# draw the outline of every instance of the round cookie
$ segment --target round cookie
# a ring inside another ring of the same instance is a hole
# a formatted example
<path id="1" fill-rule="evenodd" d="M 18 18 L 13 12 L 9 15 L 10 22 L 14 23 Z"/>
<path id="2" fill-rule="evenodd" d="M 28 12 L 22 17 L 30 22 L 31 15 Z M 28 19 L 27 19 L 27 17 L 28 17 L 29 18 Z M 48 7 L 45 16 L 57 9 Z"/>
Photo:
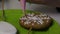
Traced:
<path id="1" fill-rule="evenodd" d="M 36 14 L 34 13 L 30 14 L 30 13 L 26 15 L 21 17 L 19 21 L 21 22 L 19 22 L 21 26 L 22 26 L 29 29 L 30 28 L 32 27 L 32 29 L 44 29 L 50 26 L 52 21 L 51 18 L 52 20 L 52 18 L 45 14 Z"/>

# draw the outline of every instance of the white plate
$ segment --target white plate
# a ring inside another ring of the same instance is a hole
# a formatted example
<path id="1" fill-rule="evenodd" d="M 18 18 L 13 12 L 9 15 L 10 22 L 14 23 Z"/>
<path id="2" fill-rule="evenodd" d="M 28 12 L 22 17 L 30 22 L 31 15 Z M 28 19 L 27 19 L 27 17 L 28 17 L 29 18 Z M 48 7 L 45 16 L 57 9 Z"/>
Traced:
<path id="1" fill-rule="evenodd" d="M 17 31 L 15 27 L 7 22 L 1 21 L 0 22 L 0 34 L 16 34 Z"/>

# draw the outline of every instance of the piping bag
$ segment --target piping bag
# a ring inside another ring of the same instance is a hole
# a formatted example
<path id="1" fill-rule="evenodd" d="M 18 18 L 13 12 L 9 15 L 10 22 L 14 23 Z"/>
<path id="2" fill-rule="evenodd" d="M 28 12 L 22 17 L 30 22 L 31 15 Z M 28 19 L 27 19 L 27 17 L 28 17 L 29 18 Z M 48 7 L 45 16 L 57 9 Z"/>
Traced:
<path id="1" fill-rule="evenodd" d="M 20 0 L 21 6 L 22 7 L 23 14 L 26 15 L 26 0 Z M 32 27 L 29 30 L 27 34 L 30 34 L 30 31 L 32 30 Z M 27 16 L 26 17 L 27 17 Z"/>
<path id="2" fill-rule="evenodd" d="M 26 10 L 25 12 L 26 8 L 26 0 L 20 0 L 22 10 L 24 15 L 26 15 Z"/>

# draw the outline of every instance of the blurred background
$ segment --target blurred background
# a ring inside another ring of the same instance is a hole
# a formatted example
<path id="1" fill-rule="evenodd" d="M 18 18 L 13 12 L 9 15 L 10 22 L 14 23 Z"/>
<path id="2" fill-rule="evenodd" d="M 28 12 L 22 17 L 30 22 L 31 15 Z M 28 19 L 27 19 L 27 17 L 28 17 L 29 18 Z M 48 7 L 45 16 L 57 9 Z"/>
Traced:
<path id="1" fill-rule="evenodd" d="M 56 7 L 49 6 L 38 4 L 31 4 L 31 6 L 28 2 L 26 5 L 26 9 L 28 10 L 39 11 L 43 13 L 45 13 L 49 15 L 53 18 L 60 24 L 60 14 L 56 9 Z M 5 8 L 4 7 L 5 10 L 10 9 L 21 9 L 20 2 L 17 0 L 5 0 L 5 6 L 4 4 Z M 1 0 L 0 1 L 0 11 L 2 7 L 1 3 L 2 4 Z"/>

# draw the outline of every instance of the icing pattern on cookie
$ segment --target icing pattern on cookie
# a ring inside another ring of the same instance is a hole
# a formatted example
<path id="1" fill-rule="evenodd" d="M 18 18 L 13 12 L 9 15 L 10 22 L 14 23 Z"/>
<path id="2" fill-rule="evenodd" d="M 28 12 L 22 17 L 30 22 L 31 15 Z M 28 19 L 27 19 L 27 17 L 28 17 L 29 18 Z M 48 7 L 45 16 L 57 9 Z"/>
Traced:
<path id="1" fill-rule="evenodd" d="M 48 22 L 48 19 L 50 19 L 50 17 L 48 17 L 46 14 L 35 15 L 35 14 L 27 14 L 27 17 L 25 16 L 20 19 L 20 20 L 25 20 L 24 24 L 29 24 L 32 23 L 32 25 L 35 25 L 33 23 L 37 23 L 37 24 L 43 24 L 44 22 L 43 19 L 47 19 L 47 22 Z M 33 22 L 33 23 L 32 23 Z"/>

